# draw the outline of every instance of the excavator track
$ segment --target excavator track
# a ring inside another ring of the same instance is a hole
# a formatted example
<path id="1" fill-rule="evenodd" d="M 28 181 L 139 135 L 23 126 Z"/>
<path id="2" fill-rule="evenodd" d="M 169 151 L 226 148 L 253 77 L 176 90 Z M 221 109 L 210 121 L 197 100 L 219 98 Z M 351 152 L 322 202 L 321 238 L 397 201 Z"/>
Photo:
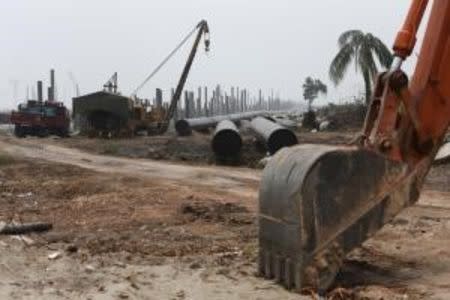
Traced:
<path id="1" fill-rule="evenodd" d="M 405 207 L 409 206 L 418 200 L 420 183 L 416 178 L 423 178 L 407 168 L 404 164 L 390 160 L 370 150 L 353 147 L 340 147 L 320 145 L 302 145 L 281 150 L 274 156 L 264 170 L 260 191 L 259 206 L 259 274 L 268 279 L 273 279 L 287 288 L 299 291 L 308 286 L 324 292 L 332 285 L 346 255 L 349 251 L 358 246 L 388 222 Z"/>

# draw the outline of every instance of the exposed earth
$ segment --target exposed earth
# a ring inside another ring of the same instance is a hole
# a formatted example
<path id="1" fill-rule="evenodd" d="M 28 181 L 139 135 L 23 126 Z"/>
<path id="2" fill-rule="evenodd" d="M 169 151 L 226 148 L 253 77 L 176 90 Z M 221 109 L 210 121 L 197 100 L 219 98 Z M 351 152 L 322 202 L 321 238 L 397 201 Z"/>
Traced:
<path id="1" fill-rule="evenodd" d="M 131 140 L 98 140 L 79 137 L 68 139 L 17 139 L 2 134 L 0 141 L 0 221 L 17 223 L 39 221 L 52 223 L 54 227 L 49 233 L 20 236 L 0 236 L 0 299 L 314 299 L 314 295 L 298 295 L 255 276 L 257 249 L 257 199 L 260 170 L 241 167 L 216 166 L 204 153 L 209 153 L 208 137 L 200 135 L 189 138 L 164 137 L 152 140 L 148 137 Z M 419 203 L 403 212 L 375 236 L 349 255 L 333 289 L 329 292 L 330 299 L 450 299 L 450 164 L 441 164 L 434 167 L 429 175 Z M 301 142 L 320 143 L 345 143 L 351 139 L 352 133 L 307 133 L 299 135 Z M 158 145 L 171 145 L 180 152 L 190 150 L 199 157 L 187 156 L 183 159 L 169 151 L 156 150 L 151 153 L 166 153 L 157 162 L 148 149 L 157 149 Z M 252 162 L 244 165 L 250 166 L 264 156 L 264 151 L 255 150 Z M 126 149 L 142 149 L 142 155 L 119 152 Z"/>

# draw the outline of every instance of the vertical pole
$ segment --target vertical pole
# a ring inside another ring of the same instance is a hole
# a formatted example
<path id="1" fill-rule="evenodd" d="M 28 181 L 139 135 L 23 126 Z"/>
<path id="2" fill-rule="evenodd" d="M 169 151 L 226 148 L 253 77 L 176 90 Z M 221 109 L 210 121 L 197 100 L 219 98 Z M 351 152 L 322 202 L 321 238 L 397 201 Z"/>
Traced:
<path id="1" fill-rule="evenodd" d="M 185 91 L 184 94 L 185 106 L 184 110 L 185 108 L 185 118 L 190 118 L 191 113 L 190 112 L 189 98 L 188 91 Z"/>
<path id="2" fill-rule="evenodd" d="M 203 115 L 202 108 L 202 91 L 201 87 L 198 87 L 197 106 L 198 117 L 202 116 Z"/>
<path id="3" fill-rule="evenodd" d="M 189 92 L 189 102 L 191 107 L 190 108 L 191 116 L 194 117 L 195 117 L 197 113 L 195 105 L 194 94 L 194 92 Z"/>
<path id="4" fill-rule="evenodd" d="M 160 88 L 156 88 L 155 102 L 155 106 L 158 108 L 161 108 L 162 106 L 163 101 L 163 97 L 162 90 Z"/>
<path id="5" fill-rule="evenodd" d="M 37 81 L 37 99 L 40 103 L 41 102 L 43 101 L 43 86 L 42 81 Z"/>
<path id="6" fill-rule="evenodd" d="M 208 107 L 208 93 L 206 85 L 204 88 L 204 96 L 205 114 L 208 118 L 210 115 L 210 107 Z"/>
<path id="7" fill-rule="evenodd" d="M 259 90 L 259 97 L 258 110 L 261 110 L 262 108 L 262 100 L 263 102 L 262 96 L 262 92 L 260 88 Z"/>
<path id="8" fill-rule="evenodd" d="M 48 99 L 51 102 L 53 102 L 55 97 L 55 73 L 54 69 L 51 69 L 50 72 L 50 85 Z"/>

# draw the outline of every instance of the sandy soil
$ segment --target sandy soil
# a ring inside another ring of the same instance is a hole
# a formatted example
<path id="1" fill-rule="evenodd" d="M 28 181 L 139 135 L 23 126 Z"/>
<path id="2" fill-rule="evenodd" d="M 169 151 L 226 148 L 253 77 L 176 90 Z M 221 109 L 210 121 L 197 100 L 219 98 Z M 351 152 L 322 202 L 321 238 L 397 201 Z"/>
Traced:
<path id="1" fill-rule="evenodd" d="M 0 221 L 30 222 L 35 221 L 46 221 L 54 223 L 54 230 L 46 234 L 21 237 L 0 237 L 0 299 L 312 299 L 306 295 L 300 296 L 254 276 L 257 246 L 256 201 L 260 170 L 191 165 L 92 154 L 48 140 L 31 139 L 19 140 L 8 137 L 0 137 Z M 332 294 L 338 299 L 450 299 L 450 169 L 449 165 L 439 165 L 432 169 L 419 203 L 403 212 L 390 224 L 348 257 Z M 49 259 L 49 254 L 59 253 L 58 259 Z"/>

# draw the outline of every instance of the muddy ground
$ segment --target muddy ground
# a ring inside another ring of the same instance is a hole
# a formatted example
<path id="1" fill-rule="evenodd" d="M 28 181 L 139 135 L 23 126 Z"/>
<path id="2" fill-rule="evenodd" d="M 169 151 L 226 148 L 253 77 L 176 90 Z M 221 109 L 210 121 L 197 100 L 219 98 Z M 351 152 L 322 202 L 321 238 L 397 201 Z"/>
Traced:
<path id="1" fill-rule="evenodd" d="M 257 227 L 256 220 L 258 183 L 261 171 L 253 169 L 209 166 L 205 158 L 195 162 L 188 160 L 182 164 L 99 154 L 98 149 L 112 143 L 144 147 L 150 138 L 133 140 L 99 141 L 81 138 L 60 140 L 46 139 L 28 139 L 20 140 L 0 135 L 0 221 L 29 222 L 38 221 L 51 222 L 55 228 L 47 234 L 32 234 L 20 237 L 0 237 L 0 299 L 311 299 L 313 296 L 293 294 L 268 281 L 255 277 L 257 246 Z M 450 299 L 450 165 L 444 164 L 432 168 L 419 203 L 403 212 L 390 224 L 348 257 L 331 294 L 338 299 Z M 306 142 L 340 142 L 350 134 L 324 133 L 319 135 L 303 136 Z M 177 141 L 187 149 L 194 142 L 189 139 Z M 203 136 L 197 136 L 203 146 L 207 143 Z"/>

